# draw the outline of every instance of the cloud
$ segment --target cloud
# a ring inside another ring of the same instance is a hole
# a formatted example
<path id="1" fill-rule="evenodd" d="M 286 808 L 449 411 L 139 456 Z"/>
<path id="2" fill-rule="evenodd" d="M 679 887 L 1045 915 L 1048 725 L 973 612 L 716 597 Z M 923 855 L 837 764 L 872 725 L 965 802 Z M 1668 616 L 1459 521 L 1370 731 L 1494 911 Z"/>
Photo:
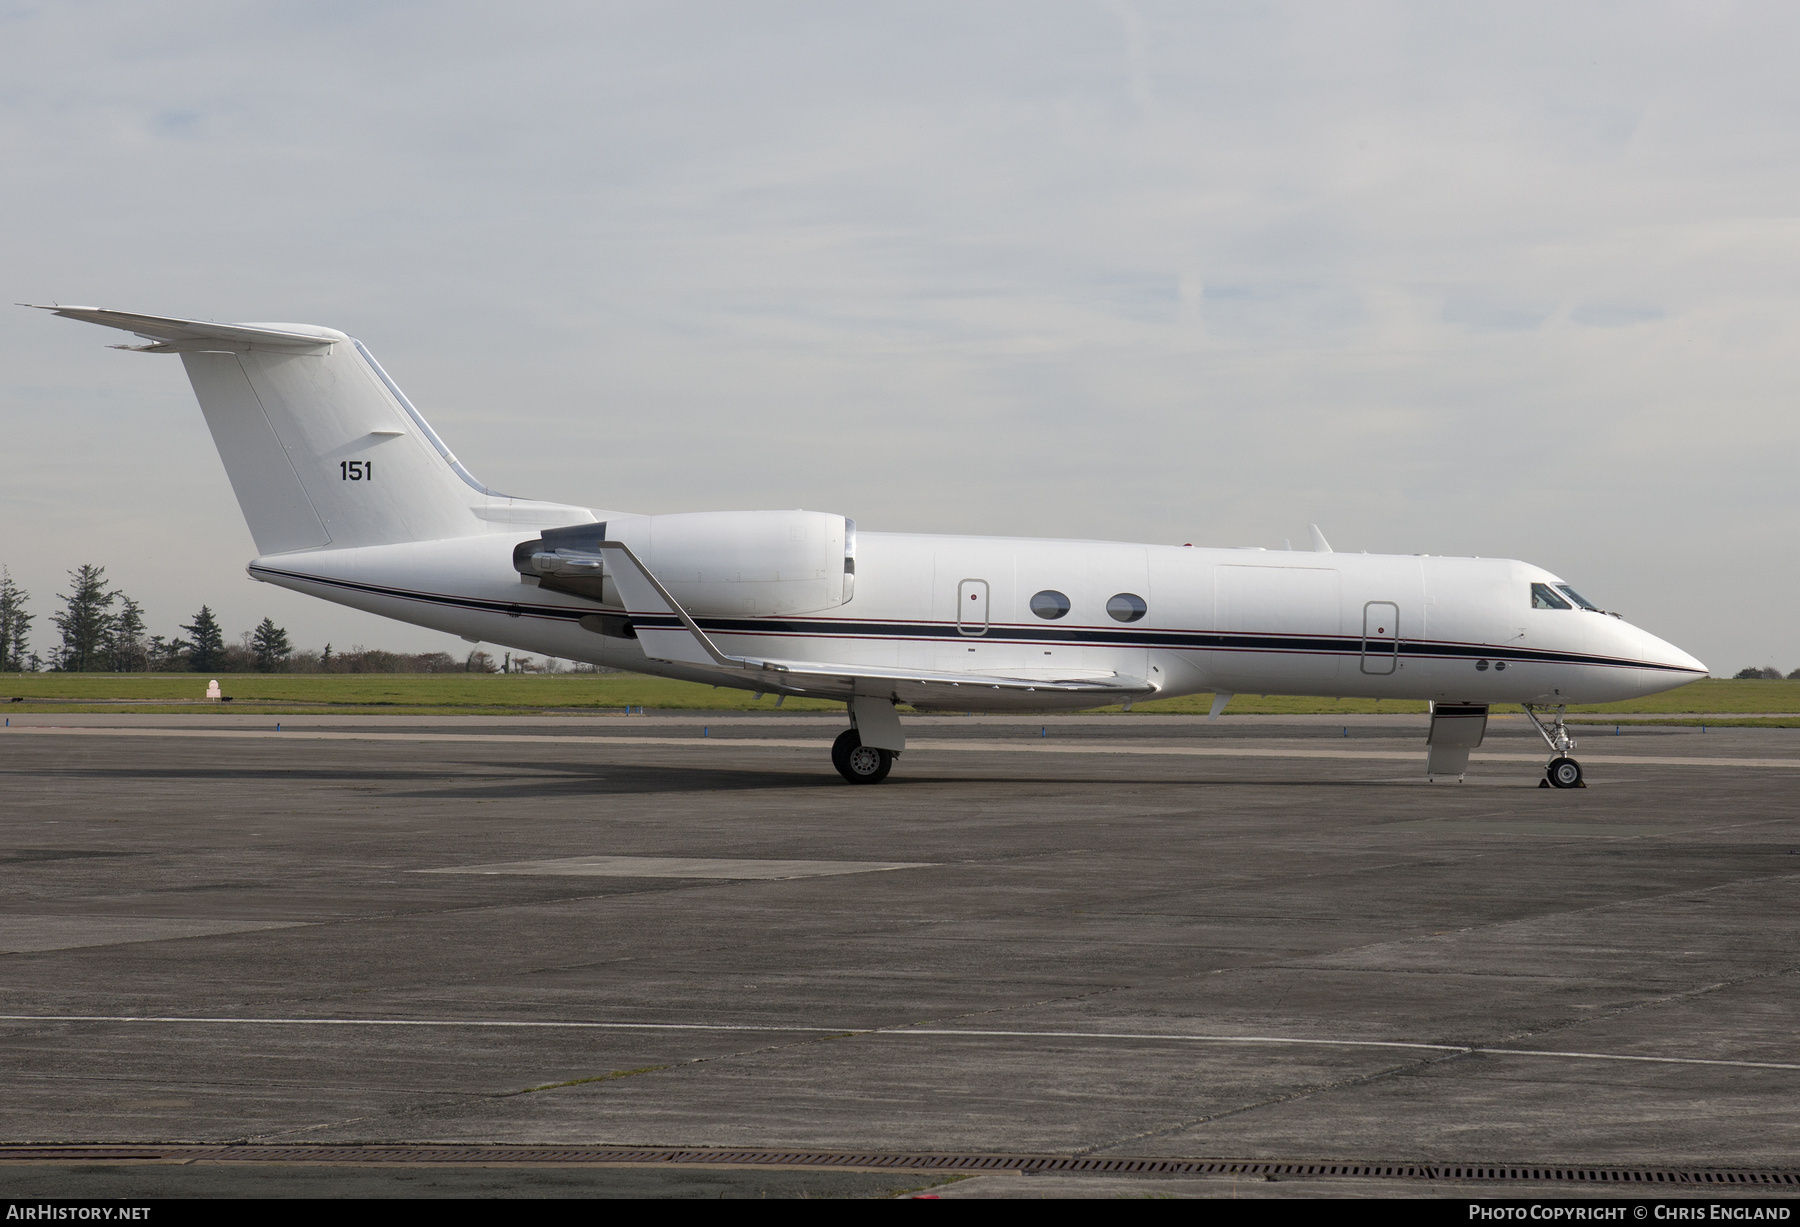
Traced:
<path id="1" fill-rule="evenodd" d="M 1627 327 L 1663 318 L 1664 313 L 1659 307 L 1615 304 L 1593 304 L 1578 306 L 1569 312 L 1569 318 L 1577 322 L 1597 327 Z"/>

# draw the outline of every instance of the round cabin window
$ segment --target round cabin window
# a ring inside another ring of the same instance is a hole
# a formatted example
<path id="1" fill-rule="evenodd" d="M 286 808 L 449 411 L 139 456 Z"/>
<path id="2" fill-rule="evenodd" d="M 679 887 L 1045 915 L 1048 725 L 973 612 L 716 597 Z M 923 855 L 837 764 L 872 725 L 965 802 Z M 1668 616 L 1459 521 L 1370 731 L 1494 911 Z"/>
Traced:
<path id="1" fill-rule="evenodd" d="M 1121 593 L 1109 598 L 1106 607 L 1107 613 L 1114 619 L 1121 622 L 1134 622 L 1144 617 L 1147 611 L 1147 605 L 1142 597 L 1129 593 Z"/>
<path id="2" fill-rule="evenodd" d="M 1032 613 L 1041 618 L 1051 620 L 1058 619 L 1066 615 L 1071 609 L 1070 599 L 1064 594 L 1054 590 L 1045 590 L 1036 593 L 1030 598 L 1029 607 Z"/>

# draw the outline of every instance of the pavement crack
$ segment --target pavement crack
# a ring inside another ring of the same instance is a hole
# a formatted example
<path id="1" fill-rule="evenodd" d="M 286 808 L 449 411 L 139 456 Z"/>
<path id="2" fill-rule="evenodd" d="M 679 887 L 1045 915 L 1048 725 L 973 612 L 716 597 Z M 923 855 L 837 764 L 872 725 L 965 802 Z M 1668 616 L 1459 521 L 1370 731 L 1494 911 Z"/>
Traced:
<path id="1" fill-rule="evenodd" d="M 1099 1154 L 1129 1144 L 1177 1134 L 1187 1130 L 1262 1109 L 1302 1100 L 1333 1091 L 1349 1089 L 1387 1079 L 1449 1061 L 1458 1060 L 1470 1055 L 1466 1050 L 1432 1055 L 1349 1077 L 1300 1087 L 1250 1103 L 1185 1119 L 1155 1129 L 1143 1131 L 1100 1144 L 1075 1149 L 1075 1155 Z"/>
<path id="2" fill-rule="evenodd" d="M 610 1071 L 602 1074 L 527 1087 L 503 1097 L 512 1097 L 569 1087 L 617 1080 L 645 1074 L 661 1072 L 673 1067 L 673 1063 Z"/>
<path id="3" fill-rule="evenodd" d="M 415 1103 L 379 1114 L 314 1125 L 284 1133 L 312 1132 L 367 1122 L 391 1123 L 411 1119 L 446 1119 L 479 1111 L 486 1104 L 560 1089 L 618 1081 L 630 1077 L 680 1072 L 726 1061 L 828 1042 L 865 1033 L 854 1031 L 810 1036 L 785 1042 L 763 1044 L 656 1065 L 602 1073 L 597 1075 L 514 1089 L 453 1095 L 439 1091 L 436 1102 Z M 268 1134 L 259 1136 L 276 1137 L 285 1134 Z"/>
<path id="4" fill-rule="evenodd" d="M 1547 1026 L 1515 1032 L 1487 1042 L 1483 1046 L 1513 1043 L 1570 1031 L 1623 1017 L 1646 1009 L 1709 996 L 1721 991 L 1760 981 L 1793 974 L 1800 970 L 1800 966 L 1790 966 L 1733 978 L 1628 1003 L 1585 1017 L 1568 1019 Z"/>

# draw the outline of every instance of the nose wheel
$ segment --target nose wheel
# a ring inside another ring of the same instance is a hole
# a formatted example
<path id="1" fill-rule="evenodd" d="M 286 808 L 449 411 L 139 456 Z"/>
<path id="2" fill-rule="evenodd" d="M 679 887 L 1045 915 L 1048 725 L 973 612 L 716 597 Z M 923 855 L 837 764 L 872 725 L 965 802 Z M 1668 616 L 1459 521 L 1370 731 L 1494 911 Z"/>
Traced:
<path id="1" fill-rule="evenodd" d="M 1539 717 L 1531 704 L 1523 704 L 1524 711 L 1551 750 L 1553 755 L 1546 768 L 1545 778 L 1540 781 L 1539 787 L 1552 787 L 1562 789 L 1585 788 L 1581 765 L 1568 754 L 1577 744 L 1568 732 L 1564 720 L 1566 708 L 1560 705 L 1556 708 L 1554 719 L 1547 725 Z"/>
<path id="2" fill-rule="evenodd" d="M 1548 786 L 1559 788 L 1577 788 L 1584 787 L 1581 767 L 1575 759 L 1559 755 L 1548 764 L 1546 772 L 1546 782 Z"/>
<path id="3" fill-rule="evenodd" d="M 876 784 L 882 782 L 891 771 L 896 755 L 893 751 L 863 745 L 856 729 L 852 728 L 841 733 L 834 742 L 832 750 L 833 765 L 850 784 Z"/>

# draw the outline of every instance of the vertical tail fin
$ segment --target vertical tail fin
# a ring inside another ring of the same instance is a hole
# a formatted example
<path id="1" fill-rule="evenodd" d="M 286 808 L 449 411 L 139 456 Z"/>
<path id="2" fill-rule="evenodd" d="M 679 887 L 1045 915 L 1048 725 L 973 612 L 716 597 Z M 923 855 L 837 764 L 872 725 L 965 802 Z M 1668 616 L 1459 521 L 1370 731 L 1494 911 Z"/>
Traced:
<path id="1" fill-rule="evenodd" d="M 472 508 L 486 493 L 466 483 L 420 420 L 408 412 L 361 346 L 341 334 L 315 352 L 283 352 L 254 346 L 243 352 L 185 352 L 181 356 L 261 552 L 268 553 L 326 544 L 341 548 L 470 535 L 483 529 Z M 274 445 L 241 450 L 235 458 L 227 443 L 262 431 Z M 291 493 L 297 485 L 315 515 L 299 515 Z M 285 487 L 279 501 L 265 496 L 265 482 Z M 265 530 L 274 549 L 264 546 Z"/>
<path id="2" fill-rule="evenodd" d="M 484 488 L 463 468 L 359 341 L 333 329 L 289 324 L 227 325 L 76 307 L 51 307 L 56 314 L 135 332 L 153 343 L 119 348 L 180 354 L 259 552 L 270 554 L 328 546 L 340 548 L 466 536 L 488 530 L 491 504 L 513 502 Z"/>

